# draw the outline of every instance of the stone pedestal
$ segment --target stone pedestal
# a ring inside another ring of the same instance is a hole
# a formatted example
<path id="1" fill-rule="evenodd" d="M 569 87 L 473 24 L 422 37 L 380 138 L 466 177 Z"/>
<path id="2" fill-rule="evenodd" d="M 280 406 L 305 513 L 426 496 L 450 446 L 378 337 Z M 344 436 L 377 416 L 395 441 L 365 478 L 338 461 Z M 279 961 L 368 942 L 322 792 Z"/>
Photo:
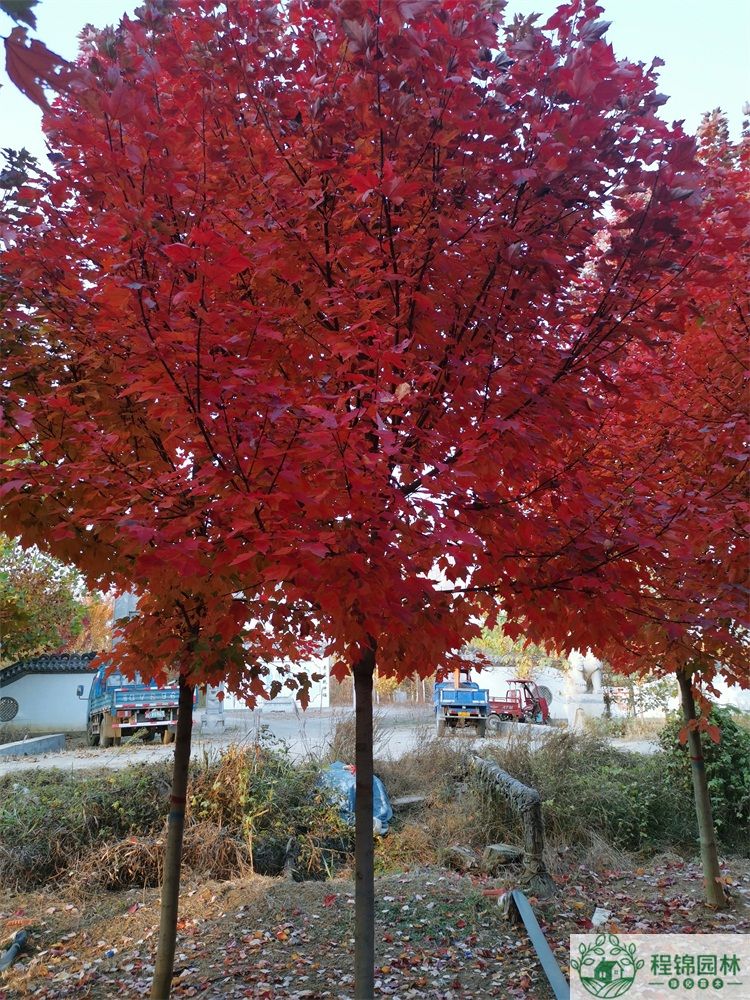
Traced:
<path id="1" fill-rule="evenodd" d="M 224 704 L 224 693 L 223 684 L 218 687 L 214 687 L 208 686 L 206 690 L 206 703 L 200 723 L 201 732 L 214 732 L 218 731 L 223 732 L 225 727 Z"/>
<path id="2" fill-rule="evenodd" d="M 569 729 L 581 732 L 585 727 L 584 718 L 601 718 L 604 714 L 605 706 L 601 691 L 591 693 L 577 692 L 569 697 L 567 706 L 568 722 Z"/>

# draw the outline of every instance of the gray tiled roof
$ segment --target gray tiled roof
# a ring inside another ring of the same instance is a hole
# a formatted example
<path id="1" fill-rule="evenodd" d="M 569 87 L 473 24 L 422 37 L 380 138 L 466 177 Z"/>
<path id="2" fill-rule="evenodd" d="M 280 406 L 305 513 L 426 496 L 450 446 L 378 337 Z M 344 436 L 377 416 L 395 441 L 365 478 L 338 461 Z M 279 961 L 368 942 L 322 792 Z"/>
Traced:
<path id="1" fill-rule="evenodd" d="M 19 660 L 0 669 L 0 688 L 28 674 L 75 673 L 92 671 L 91 661 L 99 654 L 95 652 L 77 653 L 46 654 L 26 659 Z"/>

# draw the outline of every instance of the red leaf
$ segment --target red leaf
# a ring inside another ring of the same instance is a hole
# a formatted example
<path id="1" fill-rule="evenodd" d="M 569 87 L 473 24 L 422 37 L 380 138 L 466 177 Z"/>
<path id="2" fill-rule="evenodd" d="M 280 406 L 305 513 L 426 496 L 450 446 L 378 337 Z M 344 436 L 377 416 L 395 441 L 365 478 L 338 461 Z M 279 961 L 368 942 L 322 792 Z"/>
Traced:
<path id="1" fill-rule="evenodd" d="M 48 103 L 39 80 L 55 89 L 59 89 L 59 80 L 57 76 L 59 69 L 68 65 L 67 61 L 50 50 L 40 41 L 34 38 L 27 47 L 27 28 L 17 27 L 4 39 L 6 54 L 6 70 L 10 79 L 20 91 L 36 104 L 44 109 L 48 109 Z"/>
<path id="2" fill-rule="evenodd" d="M 163 251 L 168 258 L 173 262 L 177 264 L 192 264 L 200 257 L 200 251 L 193 247 L 180 243 L 173 243 L 163 247 Z"/>
<path id="3" fill-rule="evenodd" d="M 721 739 L 721 732 L 719 727 L 710 723 L 705 729 L 713 743 L 719 744 Z"/>

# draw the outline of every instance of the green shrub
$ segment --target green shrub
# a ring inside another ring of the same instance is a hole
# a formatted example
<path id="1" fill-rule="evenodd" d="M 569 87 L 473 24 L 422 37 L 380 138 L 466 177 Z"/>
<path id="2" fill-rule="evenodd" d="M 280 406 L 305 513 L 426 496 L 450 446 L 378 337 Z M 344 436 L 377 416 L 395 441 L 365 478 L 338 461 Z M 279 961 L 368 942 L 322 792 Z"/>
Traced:
<path id="1" fill-rule="evenodd" d="M 198 821 L 210 820 L 220 827 L 228 827 L 241 835 L 250 849 L 255 869 L 262 874 L 280 874 L 290 849 L 293 853 L 295 870 L 305 877 L 320 877 L 330 873 L 341 860 L 348 860 L 353 833 L 343 821 L 329 791 L 319 784 L 320 769 L 313 763 L 298 763 L 292 760 L 283 745 L 273 746 L 266 741 L 247 747 L 231 746 L 222 755 L 217 764 L 206 767 L 194 780 L 189 802 L 191 815 Z"/>
<path id="2" fill-rule="evenodd" d="M 588 845 L 594 833 L 616 848 L 629 851 L 653 851 L 695 845 L 696 827 L 691 798 L 667 779 L 663 754 L 645 755 L 621 751 L 595 735 L 561 732 L 550 735 L 539 748 L 524 740 L 516 740 L 507 747 L 493 748 L 487 752 L 501 767 L 520 780 L 539 791 L 542 800 L 546 832 L 551 844 Z M 491 838 L 507 834 L 508 825 L 517 822 L 503 807 L 497 796 L 493 796 L 493 809 L 481 808 L 481 816 L 495 818 L 484 834 Z"/>
<path id="3" fill-rule="evenodd" d="M 0 883 L 24 888 L 70 878 L 78 885 L 96 881 L 96 864 L 115 863 L 118 844 L 125 859 L 116 880 L 118 885 L 153 883 L 164 846 L 161 838 L 169 806 L 170 770 L 167 764 L 138 766 L 102 774 L 45 770 L 0 778 Z M 227 857 L 248 857 L 259 874 L 279 874 L 290 856 L 298 878 L 324 878 L 350 859 L 353 832 L 342 820 L 329 792 L 319 784 L 319 767 L 293 762 L 284 748 L 265 740 L 249 746 L 231 747 L 216 761 L 205 760 L 192 768 L 185 844 L 196 839 L 222 845 L 222 856 L 213 870 L 196 843 L 194 853 L 206 873 L 225 878 Z M 190 865 L 191 852 L 187 850 L 185 863 Z"/>
<path id="4" fill-rule="evenodd" d="M 82 853 L 106 842 L 120 840 L 132 835 L 146 835 L 162 829 L 168 808 L 169 772 L 166 766 L 136 766 L 99 774 L 66 773 L 56 770 L 29 771 L 0 778 L 0 883 L 27 886 L 57 878 L 74 865 Z"/>
<path id="5" fill-rule="evenodd" d="M 750 847 L 750 732 L 736 722 L 734 710 L 713 708 L 708 722 L 719 727 L 721 736 L 718 743 L 703 735 L 703 752 L 715 826 L 719 840 L 723 845 L 747 851 Z M 688 748 L 679 743 L 679 733 L 683 725 L 682 719 L 675 715 L 670 718 L 660 737 L 669 780 L 678 787 L 683 795 L 692 797 L 691 772 Z"/>

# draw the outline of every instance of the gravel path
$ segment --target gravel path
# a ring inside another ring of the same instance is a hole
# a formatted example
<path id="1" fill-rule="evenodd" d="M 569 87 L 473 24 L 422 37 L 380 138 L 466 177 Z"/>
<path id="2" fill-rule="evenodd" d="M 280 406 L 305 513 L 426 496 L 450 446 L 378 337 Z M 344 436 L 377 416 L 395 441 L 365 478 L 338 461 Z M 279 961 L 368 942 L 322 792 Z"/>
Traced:
<path id="1" fill-rule="evenodd" d="M 343 719 L 351 717 L 349 709 L 333 708 L 306 712 L 284 711 L 228 712 L 224 731 L 211 733 L 203 732 L 196 726 L 193 742 L 193 758 L 217 754 L 229 744 L 255 740 L 263 730 L 287 744 L 291 755 L 298 759 L 325 752 L 336 725 Z M 79 746 L 61 752 L 16 758 L 0 759 L 0 776 L 34 769 L 55 768 L 71 771 L 111 769 L 121 769 L 133 764 L 158 762 L 171 759 L 174 747 L 155 744 L 135 744 L 105 749 Z M 433 715 L 429 708 L 389 706 L 377 709 L 378 727 L 382 733 L 381 746 L 377 755 L 398 759 L 434 733 Z M 654 741 L 613 739 L 611 743 L 619 749 L 648 754 L 654 753 L 659 747 Z M 526 738 L 530 736 L 534 742 L 541 741 L 554 730 L 548 727 L 527 725 L 517 728 L 517 732 Z M 452 739 L 481 746 L 481 741 L 474 740 L 466 733 Z M 512 738 L 511 724 L 505 724 L 504 731 L 497 739 Z"/>

